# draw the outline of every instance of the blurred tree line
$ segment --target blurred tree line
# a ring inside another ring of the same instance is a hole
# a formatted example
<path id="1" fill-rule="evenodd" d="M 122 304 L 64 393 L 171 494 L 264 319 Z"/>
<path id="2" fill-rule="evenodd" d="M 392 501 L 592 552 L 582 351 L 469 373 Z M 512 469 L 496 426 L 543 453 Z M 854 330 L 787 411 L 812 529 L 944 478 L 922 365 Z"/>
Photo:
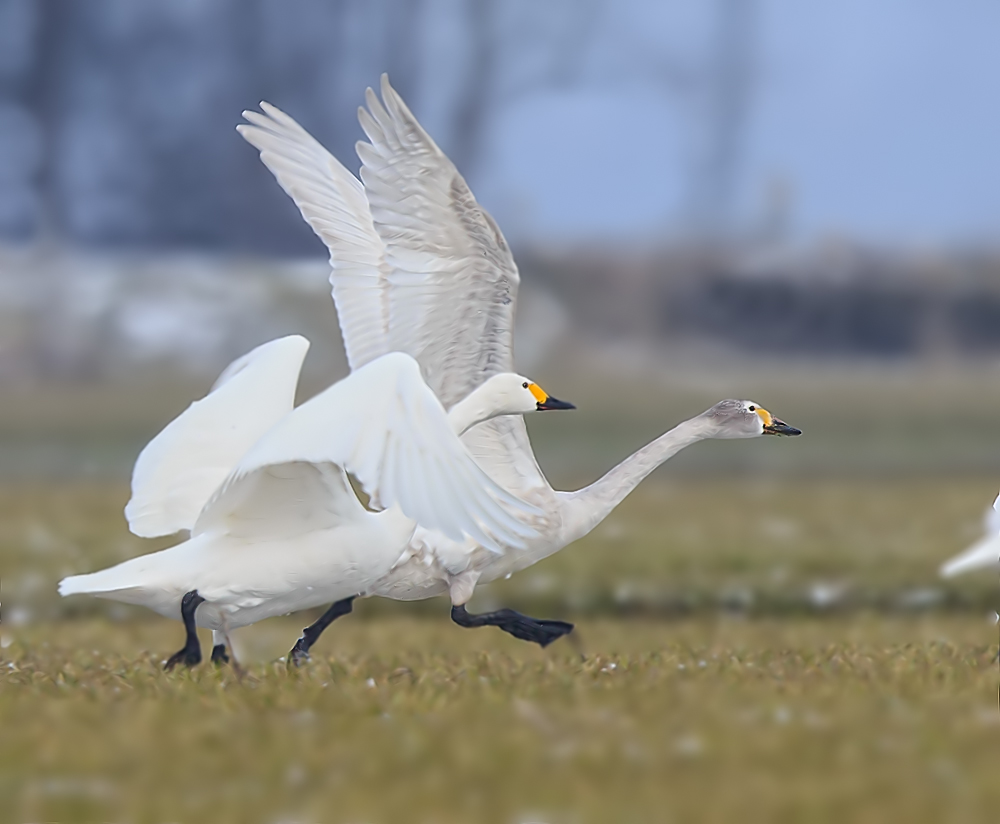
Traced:
<path id="1" fill-rule="evenodd" d="M 730 231 L 754 86 L 758 0 L 712 0 L 703 7 L 672 9 L 676 26 L 656 17 L 657 0 L 632 0 L 624 5 L 606 0 L 7 0 L 0 0 L 0 239 L 46 237 L 78 243 L 116 247 L 181 247 L 281 254 L 315 252 L 309 233 L 233 130 L 241 111 L 265 99 L 288 111 L 350 167 L 354 162 L 353 143 L 362 136 L 351 112 L 362 100 L 361 91 L 385 70 L 474 187 L 489 133 L 505 108 L 530 95 L 583 87 L 608 90 L 640 86 L 673 112 L 688 144 L 678 165 L 687 181 L 678 226 L 689 233 L 716 235 Z"/>
<path id="2" fill-rule="evenodd" d="M 577 326 L 599 335 L 654 338 L 694 336 L 740 342 L 751 336 L 772 350 L 887 355 L 937 351 L 1000 351 L 1000 263 L 995 255 L 938 258 L 851 247 L 805 249 L 782 258 L 759 254 L 783 246 L 790 195 L 776 188 L 760 226 L 740 226 L 732 210 L 756 83 L 758 0 L 712 0 L 700 7 L 701 33 L 682 42 L 692 27 L 666 33 L 641 23 L 657 0 L 632 0 L 631 12 L 611 0 L 0 0 L 0 240 L 45 239 L 59 245 L 142 250 L 183 249 L 319 256 L 320 245 L 234 128 L 242 110 L 265 98 L 292 114 L 349 167 L 357 168 L 353 143 L 362 136 L 352 112 L 384 70 L 473 185 L 484 165 L 488 139 L 505 108 L 533 94 L 641 85 L 685 123 L 692 151 L 683 161 L 686 195 L 666 248 L 520 249 L 526 280 L 546 288 L 569 308 Z M 0 260 L 6 371 L 80 372 L 83 336 L 92 335 L 96 353 L 120 317 L 149 334 L 151 313 L 122 305 L 156 306 L 159 318 L 173 302 L 153 293 L 158 276 L 138 277 L 135 263 L 124 274 L 109 264 L 45 258 Z M 236 302 L 219 286 L 219 312 L 200 322 L 175 307 L 173 322 L 160 321 L 163 340 L 178 342 L 181 328 L 226 326 L 224 308 Z M 56 300 L 78 282 L 89 297 Z M 121 283 L 136 279 L 136 296 L 124 296 Z M 723 237 L 728 244 L 680 242 Z"/>
<path id="3" fill-rule="evenodd" d="M 282 253 L 316 252 L 310 233 L 234 131 L 240 112 L 265 98 L 291 113 L 349 167 L 354 161 L 353 143 L 363 135 L 350 113 L 362 101 L 361 90 L 386 70 L 406 100 L 421 101 L 421 89 L 431 89 L 443 124 L 442 143 L 460 167 L 473 177 L 492 110 L 526 91 L 575 82 L 597 8 L 596 0 L 444 0 L 0 0 L 0 238 L 26 238 L 41 235 L 79 243 L 129 247 L 181 247 Z"/>

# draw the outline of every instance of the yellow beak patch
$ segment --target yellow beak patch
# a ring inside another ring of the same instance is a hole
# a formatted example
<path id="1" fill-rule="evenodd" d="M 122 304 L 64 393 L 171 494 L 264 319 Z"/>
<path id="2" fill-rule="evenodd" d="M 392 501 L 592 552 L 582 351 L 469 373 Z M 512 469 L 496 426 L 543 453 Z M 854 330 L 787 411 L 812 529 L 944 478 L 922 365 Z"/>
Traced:
<path id="1" fill-rule="evenodd" d="M 764 426 L 766 427 L 772 425 L 773 421 L 772 415 L 766 410 L 759 407 L 755 410 L 757 415 L 761 418 Z"/>
<path id="2" fill-rule="evenodd" d="M 534 383 L 529 383 L 528 388 L 531 393 L 538 403 L 544 403 L 548 398 L 547 393 Z"/>

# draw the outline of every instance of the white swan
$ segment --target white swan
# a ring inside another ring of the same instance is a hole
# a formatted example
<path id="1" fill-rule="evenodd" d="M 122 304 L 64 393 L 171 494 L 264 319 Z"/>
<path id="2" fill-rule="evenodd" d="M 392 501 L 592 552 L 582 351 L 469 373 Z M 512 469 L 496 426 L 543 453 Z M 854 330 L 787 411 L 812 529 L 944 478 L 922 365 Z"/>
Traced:
<path id="1" fill-rule="evenodd" d="M 985 536 L 963 552 L 953 557 L 941 566 L 940 573 L 943 577 L 951 577 L 974 570 L 992 568 L 994 572 L 1000 570 L 1000 496 L 998 496 L 985 518 Z"/>
<path id="2" fill-rule="evenodd" d="M 206 397 L 194 402 L 147 444 L 136 460 L 132 476 L 132 495 L 124 510 L 130 531 L 141 537 L 155 537 L 192 529 L 200 511 L 252 445 L 293 408 L 296 389 L 302 364 L 310 344 L 304 337 L 293 335 L 263 344 L 230 364 L 221 374 Z"/>
<path id="3" fill-rule="evenodd" d="M 263 113 L 244 112 L 249 124 L 237 128 L 261 153 L 261 158 L 330 251 L 333 292 L 352 369 L 388 350 L 407 352 L 419 362 L 423 376 L 447 409 L 497 371 L 511 371 L 513 315 L 519 278 L 515 262 L 497 224 L 479 205 L 456 168 L 430 138 L 383 75 L 382 104 L 370 88 L 358 117 L 370 142 L 357 144 L 363 185 L 292 118 L 264 102 Z M 573 628 L 569 623 L 531 619 L 508 610 L 475 617 L 464 608 L 477 584 L 529 566 L 589 532 L 654 468 L 689 444 L 705 438 L 751 437 L 763 434 L 800 434 L 751 401 L 724 401 L 641 449 L 595 484 L 577 492 L 554 492 L 535 461 L 521 416 L 499 417 L 471 428 L 461 438 L 479 465 L 496 483 L 543 512 L 531 522 L 538 532 L 521 546 L 506 546 L 500 555 L 471 539 L 456 541 L 434 529 L 418 528 L 402 556 L 380 577 L 358 592 L 408 600 L 449 592 L 454 620 L 464 626 L 496 625 L 518 637 L 545 645 Z M 344 604 L 335 604 L 299 641 L 306 650 L 332 619 L 344 613 Z"/>
<path id="4" fill-rule="evenodd" d="M 188 641 L 166 664 L 196 664 L 202 659 L 195 626 L 209 627 L 224 637 L 228 630 L 272 616 L 345 599 L 391 567 L 419 524 L 462 541 L 466 535 L 496 552 L 503 545 L 521 546 L 535 532 L 528 523 L 537 512 L 488 478 L 469 455 L 457 434 L 488 416 L 570 406 L 553 400 L 528 379 L 507 372 L 492 377 L 447 414 L 423 379 L 413 358 L 397 351 L 375 359 L 299 407 L 291 409 L 293 387 L 308 343 L 295 335 L 260 347 L 227 368 L 211 393 L 170 424 L 140 454 L 133 478 L 134 494 L 126 510 L 133 532 L 152 536 L 189 528 L 191 539 L 171 548 L 136 558 L 102 571 L 65 578 L 58 588 L 63 596 L 82 593 L 145 606 L 185 623 Z M 364 508 L 346 475 L 351 472 L 382 512 Z M 216 645 L 213 658 L 225 656 Z"/>

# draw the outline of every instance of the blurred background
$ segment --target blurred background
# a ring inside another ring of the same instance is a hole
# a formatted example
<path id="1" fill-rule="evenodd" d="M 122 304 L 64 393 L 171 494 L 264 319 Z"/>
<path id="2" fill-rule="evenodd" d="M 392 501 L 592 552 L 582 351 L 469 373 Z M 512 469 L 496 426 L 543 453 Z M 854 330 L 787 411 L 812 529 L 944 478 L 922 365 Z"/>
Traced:
<path id="1" fill-rule="evenodd" d="M 308 396 L 347 370 L 326 282 L 325 250 L 235 128 L 242 110 L 265 98 L 291 114 L 356 172 L 357 107 L 383 70 L 462 172 L 514 247 L 523 275 L 516 337 L 519 367 L 579 404 L 577 415 L 529 421 L 543 465 L 557 485 L 584 484 L 642 442 L 723 397 L 751 397 L 807 431 L 796 443 L 702 444 L 663 467 L 658 480 L 687 477 L 933 480 L 1000 473 L 1000 440 L 993 422 L 1000 362 L 1000 195 L 992 152 L 1000 136 L 1000 111 L 989 102 L 1000 59 L 993 47 L 1000 9 L 978 2 L 806 3 L 771 0 L 714 0 L 704 3 L 589 0 L 291 0 L 90 0 L 1 0 L 0 7 L 0 475 L 4 480 L 126 482 L 136 453 L 151 435 L 209 386 L 226 363 L 264 340 L 297 331 L 312 339 L 301 395 Z M 972 536 L 996 483 L 977 485 L 961 541 Z"/>
<path id="2" fill-rule="evenodd" d="M 996 581 L 992 573 L 941 582 L 937 565 L 976 538 L 1000 477 L 1000 175 L 997 168 L 1000 5 L 982 1 L 613 0 L 0 0 L 0 558 L 6 631 L 67 617 L 159 622 L 152 614 L 86 599 L 58 600 L 55 581 L 165 545 L 130 537 L 122 517 L 132 463 L 145 441 L 209 387 L 226 363 L 265 340 L 298 331 L 312 340 L 299 397 L 304 399 L 346 373 L 322 246 L 235 128 L 242 111 L 265 99 L 289 113 L 355 172 L 356 108 L 383 70 L 498 222 L 514 249 L 522 277 L 516 337 L 518 367 L 580 410 L 528 421 L 539 460 L 557 489 L 586 484 L 644 442 L 724 397 L 751 397 L 806 433 L 799 439 L 698 444 L 664 466 L 590 537 L 544 563 L 476 595 L 479 603 L 590 618 L 769 617 L 792 621 L 849 614 L 958 617 L 990 644 Z M 431 613 L 444 622 L 443 604 L 363 604 L 361 618 Z"/>
<path id="3" fill-rule="evenodd" d="M 1000 400 L 1000 195 L 992 154 L 1000 134 L 1000 110 L 990 104 L 1000 11 L 985 3 L 792 3 L 775 0 L 716 0 L 702 4 L 566 0 L 244 1 L 2 0 L 0 18 L 0 475 L 9 489 L 31 484 L 107 490 L 115 541 L 53 564 L 60 575 L 141 551 L 117 516 L 133 459 L 150 436 L 208 387 L 226 363 L 264 340 L 297 331 L 313 340 L 300 395 L 306 397 L 347 371 L 328 289 L 324 250 L 235 128 L 241 112 L 264 98 L 295 116 L 355 172 L 356 107 L 384 69 L 507 233 L 523 272 L 517 334 L 518 366 L 579 405 L 578 414 L 531 419 L 536 450 L 556 486 L 583 485 L 647 439 L 724 397 L 752 397 L 807 432 L 795 442 L 706 443 L 684 453 L 658 472 L 646 497 L 669 507 L 669 484 L 701 483 L 706 506 L 732 509 L 761 484 L 814 485 L 797 512 L 779 513 L 782 495 L 746 504 L 753 516 L 733 515 L 744 538 L 757 541 L 754 581 L 737 569 L 711 570 L 721 554 L 744 558 L 744 549 L 709 534 L 654 555 L 664 574 L 632 596 L 650 608 L 704 598 L 809 602 L 813 590 L 866 603 L 985 604 L 993 588 L 962 580 L 947 589 L 935 579 L 936 563 L 975 537 L 1000 473 L 1000 443 L 994 412 Z M 628 607 L 634 583 L 616 562 L 571 601 Z M 57 519 L 24 517 L 9 539 L 22 548 L 62 529 Z M 21 570 L 35 586 L 8 586 L 60 609 L 32 554 Z M 546 584 L 545 566 L 522 577 L 519 592 L 565 598 L 572 588 Z M 857 516 L 876 497 L 891 515 L 884 536 Z M 933 544 L 916 518 L 948 518 L 943 487 L 957 510 Z M 647 545 L 625 541 L 637 555 L 631 575 L 646 576 Z M 850 540 L 824 543 L 827 529 L 852 530 Z M 605 531 L 627 531 L 635 515 L 610 520 Z M 921 493 L 940 503 L 928 511 L 911 505 Z M 885 553 L 909 534 L 890 564 Z"/>

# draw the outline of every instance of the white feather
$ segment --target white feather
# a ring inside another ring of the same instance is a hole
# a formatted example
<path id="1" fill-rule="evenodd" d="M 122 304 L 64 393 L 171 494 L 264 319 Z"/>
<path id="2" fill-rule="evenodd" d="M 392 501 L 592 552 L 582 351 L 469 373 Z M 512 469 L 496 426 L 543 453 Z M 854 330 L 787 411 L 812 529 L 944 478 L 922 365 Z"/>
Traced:
<path id="1" fill-rule="evenodd" d="M 192 529 L 199 512 L 245 452 L 269 429 L 293 408 L 296 385 L 309 342 L 301 336 L 294 335 L 263 344 L 232 363 L 222 374 L 206 397 L 193 403 L 179 416 L 165 427 L 141 452 L 133 469 L 131 498 L 124 510 L 131 532 L 143 537 L 161 536 Z"/>
<path id="2" fill-rule="evenodd" d="M 998 496 L 993 505 L 987 512 L 985 519 L 985 536 L 963 552 L 950 559 L 941 566 L 940 573 L 943 577 L 950 577 L 980 569 L 991 569 L 1000 572 L 1000 496 Z"/>
<path id="3" fill-rule="evenodd" d="M 426 528 L 437 529 L 456 539 L 472 534 L 484 539 L 492 549 L 500 543 L 522 545 L 525 528 L 506 508 L 526 514 L 535 511 L 489 479 L 477 466 L 450 427 L 443 407 L 421 378 L 417 363 L 404 353 L 390 353 L 367 364 L 286 415 L 242 459 L 196 521 L 193 535 L 228 528 L 233 521 L 259 521 L 270 537 L 300 532 L 303 501 L 316 501 L 309 514 L 313 528 L 333 528 L 343 515 L 335 500 L 344 493 L 339 474 L 330 474 L 326 467 L 336 467 L 356 476 L 366 493 L 376 497 L 386 509 L 398 505 L 405 515 Z M 427 460 L 434 460 L 452 488 L 462 488 L 465 496 L 449 495 L 446 487 L 428 483 L 422 469 Z"/>
<path id="4" fill-rule="evenodd" d="M 446 407 L 453 405 L 494 374 L 512 370 L 512 327 L 519 274 L 507 243 L 493 219 L 477 202 L 457 169 L 431 139 L 383 75 L 381 88 L 384 106 L 369 88 L 366 96 L 367 110 L 361 109 L 358 117 L 370 143 L 359 142 L 356 147 L 362 162 L 361 175 L 376 232 L 381 239 L 388 268 L 389 349 L 410 353 L 420 364 L 425 378 Z"/>
<path id="5" fill-rule="evenodd" d="M 360 110 L 359 118 L 372 144 L 358 143 L 364 186 L 293 119 L 270 104 L 260 104 L 266 114 L 244 112 L 251 124 L 238 127 L 241 134 L 261 151 L 262 159 L 330 250 L 331 281 L 345 344 L 353 369 L 386 351 L 403 351 L 416 359 L 427 382 L 448 409 L 495 374 L 512 369 L 512 328 L 519 276 L 505 239 L 490 215 L 480 207 L 452 162 L 441 152 L 383 76 L 384 107 L 370 91 L 366 99 L 372 111 Z M 461 437 L 480 467 L 498 484 L 522 497 L 527 493 L 554 503 L 554 495 L 534 457 L 521 416 L 507 416 L 484 422 Z"/>
<path id="6" fill-rule="evenodd" d="M 293 119 L 275 107 L 262 102 L 263 114 L 247 110 L 243 116 L 253 124 L 237 126 L 241 135 L 259 150 L 262 160 L 296 204 L 305 219 L 328 248 L 332 270 L 331 283 L 349 363 L 353 370 L 388 351 L 387 267 L 383 258 L 381 241 L 374 230 L 362 184 Z"/>
<path id="7" fill-rule="evenodd" d="M 241 626 L 260 619 L 364 593 L 391 568 L 419 525 L 463 541 L 468 537 L 497 552 L 500 546 L 521 546 L 537 533 L 523 522 L 539 512 L 492 482 L 477 466 L 460 441 L 438 399 L 422 380 L 417 363 L 404 353 L 388 353 L 287 414 L 251 447 L 204 507 L 187 542 L 95 573 L 70 577 L 60 583 L 61 594 L 87 593 L 147 606 L 176 619 L 183 594 L 196 589 L 206 601 L 197 611 L 198 624 L 214 629 Z M 351 486 L 348 471 L 388 508 L 382 512 L 366 511 Z M 245 373 L 236 370 L 220 391 Z"/>
<path id="8" fill-rule="evenodd" d="M 479 206 L 457 169 L 429 137 L 383 75 L 381 102 L 370 88 L 358 117 L 369 141 L 357 144 L 363 187 L 290 118 L 265 104 L 266 115 L 246 114 L 253 125 L 241 128 L 330 249 L 334 292 L 352 368 L 361 366 L 361 352 L 400 352 L 412 356 L 437 399 L 454 413 L 493 376 L 511 371 L 513 318 L 519 275 L 505 239 L 490 215 Z M 461 579 L 461 598 L 470 594 L 475 580 L 488 580 L 534 563 L 591 530 L 651 470 L 683 447 L 707 437 L 755 437 L 763 433 L 742 421 L 700 416 L 680 425 L 622 463 L 600 481 L 575 493 L 555 493 L 535 462 L 521 415 L 488 420 L 475 426 L 457 425 L 470 416 L 449 414 L 475 464 L 440 462 L 446 452 L 422 449 L 418 441 L 373 443 L 364 428 L 352 433 L 357 451 L 336 453 L 381 505 L 397 504 L 421 524 L 409 546 L 391 556 L 382 579 L 370 581 L 364 590 L 406 599 L 426 597 Z M 406 417 L 420 418 L 420 407 L 387 406 L 379 431 L 392 432 L 400 425 L 391 411 L 406 408 Z M 253 475 L 261 462 L 305 456 L 312 463 L 322 456 L 297 450 L 259 457 L 247 468 Z M 496 493 L 505 489 L 523 502 L 515 518 Z M 496 506 L 485 507 L 483 477 L 493 484 L 485 494 Z M 419 467 L 425 485 L 410 485 Z M 341 286 L 356 289 L 342 300 Z"/>
<path id="9" fill-rule="evenodd" d="M 1000 536 L 993 536 L 981 540 L 962 553 L 952 558 L 941 566 L 940 573 L 943 577 L 951 577 L 975 570 L 991 568 L 995 571 L 1000 571 Z"/>

